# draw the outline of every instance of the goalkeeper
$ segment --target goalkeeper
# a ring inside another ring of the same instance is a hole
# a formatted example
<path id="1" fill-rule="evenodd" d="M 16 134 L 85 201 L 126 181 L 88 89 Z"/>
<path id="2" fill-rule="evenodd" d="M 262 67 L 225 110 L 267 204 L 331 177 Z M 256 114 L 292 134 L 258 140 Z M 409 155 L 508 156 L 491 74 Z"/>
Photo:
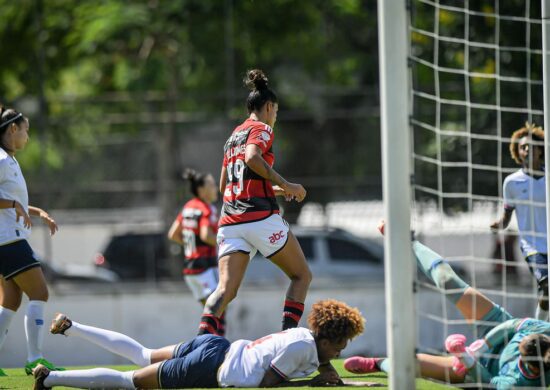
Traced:
<path id="1" fill-rule="evenodd" d="M 455 305 L 467 320 L 475 321 L 477 330 L 484 337 L 466 347 L 466 338 L 462 335 L 450 335 L 445 342 L 447 351 L 453 356 L 440 356 L 425 354 L 417 354 L 419 374 L 423 377 L 454 383 L 489 383 L 499 389 L 510 389 L 516 386 L 537 387 L 550 385 L 550 323 L 540 320 L 515 318 L 503 308 L 493 302 L 477 290 L 464 282 L 441 256 L 417 241 L 413 241 L 412 245 L 418 267 Z M 389 358 L 352 357 L 346 360 L 344 366 L 349 371 L 355 373 L 368 373 L 380 371 L 389 372 Z M 379 230 L 384 233 L 383 223 Z"/>

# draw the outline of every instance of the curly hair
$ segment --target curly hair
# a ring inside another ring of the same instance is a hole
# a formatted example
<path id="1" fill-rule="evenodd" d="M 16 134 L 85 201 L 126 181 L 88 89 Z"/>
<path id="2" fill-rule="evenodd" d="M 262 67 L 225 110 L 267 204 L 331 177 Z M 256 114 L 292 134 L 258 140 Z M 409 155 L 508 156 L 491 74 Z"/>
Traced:
<path id="1" fill-rule="evenodd" d="M 510 152 L 512 159 L 521 166 L 522 162 L 519 156 L 519 151 L 518 151 L 520 139 L 529 135 L 533 140 L 543 142 L 544 140 L 544 131 L 542 127 L 538 127 L 533 123 L 526 122 L 524 127 L 517 130 L 512 134 L 511 139 L 510 148 Z M 544 148 L 543 151 L 544 154 Z"/>
<path id="2" fill-rule="evenodd" d="M 353 308 L 342 302 L 332 299 L 318 301 L 312 305 L 312 309 L 308 316 L 308 324 L 315 337 L 319 339 L 323 338 L 335 341 L 340 341 L 352 339 L 363 332 L 365 320 L 357 308 Z"/>

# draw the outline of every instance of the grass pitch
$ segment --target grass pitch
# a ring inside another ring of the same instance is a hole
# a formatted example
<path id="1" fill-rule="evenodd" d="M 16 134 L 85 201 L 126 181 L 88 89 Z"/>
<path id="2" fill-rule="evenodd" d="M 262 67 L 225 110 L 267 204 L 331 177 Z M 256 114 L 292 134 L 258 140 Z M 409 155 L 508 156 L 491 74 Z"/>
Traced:
<path id="1" fill-rule="evenodd" d="M 343 380 L 347 382 L 364 382 L 366 386 L 361 386 L 357 383 L 353 388 L 368 388 L 372 387 L 378 389 L 388 389 L 387 384 L 388 380 L 386 374 L 382 373 L 377 373 L 366 375 L 357 375 L 349 373 L 342 368 L 343 360 L 337 360 L 332 362 L 340 374 Z M 8 376 L 6 377 L 0 377 L 0 389 L 19 389 L 24 390 L 32 389 L 34 381 L 32 377 L 26 375 L 23 368 L 15 369 L 4 369 Z M 437 390 L 452 389 L 453 387 L 448 386 L 421 379 L 417 379 L 416 384 L 416 388 L 420 390 Z M 107 366 L 107 367 L 123 371 L 136 369 L 136 366 Z M 297 380 L 297 387 L 285 387 L 288 389 L 298 389 L 303 387 L 305 381 Z M 94 368 L 90 366 L 86 367 L 70 367 L 70 369 Z M 344 387 L 331 387 L 331 389 L 344 389 Z M 68 389 L 64 387 L 56 387 L 56 389 Z M 352 386 L 346 386 L 348 389 Z"/>

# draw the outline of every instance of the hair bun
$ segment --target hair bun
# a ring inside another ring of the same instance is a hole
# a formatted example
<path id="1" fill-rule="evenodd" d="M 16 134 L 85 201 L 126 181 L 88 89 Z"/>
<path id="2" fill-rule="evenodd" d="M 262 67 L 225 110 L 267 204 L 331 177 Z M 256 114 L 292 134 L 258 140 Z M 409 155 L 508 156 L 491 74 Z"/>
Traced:
<path id="1" fill-rule="evenodd" d="M 256 90 L 267 89 L 268 81 L 267 77 L 262 70 L 257 69 L 253 69 L 248 71 L 244 80 L 245 85 L 252 90 Z"/>
<path id="2" fill-rule="evenodd" d="M 197 173 L 194 169 L 188 168 L 186 168 L 182 174 L 182 178 L 186 180 L 192 180 L 196 177 Z"/>

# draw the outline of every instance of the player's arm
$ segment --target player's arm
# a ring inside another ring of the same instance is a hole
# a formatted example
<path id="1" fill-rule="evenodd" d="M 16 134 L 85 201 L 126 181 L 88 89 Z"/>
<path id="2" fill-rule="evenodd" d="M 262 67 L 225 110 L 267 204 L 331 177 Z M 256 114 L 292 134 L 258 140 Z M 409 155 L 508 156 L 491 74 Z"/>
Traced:
<path id="1" fill-rule="evenodd" d="M 504 322 L 498 325 L 493 328 L 485 335 L 484 340 L 488 348 L 493 348 L 506 342 L 511 339 L 521 325 L 524 320 L 522 319 L 512 319 Z"/>
<path id="2" fill-rule="evenodd" d="M 497 230 L 506 229 L 508 226 L 511 220 L 514 210 L 514 208 L 507 208 L 505 207 L 502 214 L 501 218 L 490 225 L 491 230 Z"/>
<path id="3" fill-rule="evenodd" d="M 28 214 L 32 216 L 36 216 L 41 218 L 45 224 L 49 227 L 51 236 L 52 235 L 54 234 L 58 231 L 58 227 L 55 221 L 47 212 L 40 208 L 33 206 L 29 205 L 28 210 Z"/>
<path id="4" fill-rule="evenodd" d="M 211 246 L 217 246 L 216 235 L 213 230 L 210 226 L 201 226 L 199 232 L 200 239 L 207 244 Z"/>
<path id="5" fill-rule="evenodd" d="M 336 385 L 340 384 L 343 385 L 343 383 L 335 368 L 334 368 L 330 362 L 319 365 L 319 369 L 318 367 L 319 375 L 315 376 L 311 381 L 311 386 L 319 386 Z"/>
<path id="6" fill-rule="evenodd" d="M 477 363 L 480 358 L 482 357 L 492 349 L 495 350 L 506 344 L 522 326 L 524 322 L 524 319 L 511 319 L 513 320 L 508 320 L 492 328 L 484 337 L 473 342 L 467 349 L 467 355 Z M 465 363 L 468 368 L 471 369 L 471 363 Z"/>
<path id="7" fill-rule="evenodd" d="M 177 243 L 181 245 L 183 245 L 182 234 L 182 227 L 179 219 L 176 219 L 172 224 L 167 234 L 168 239 Z"/>
<path id="8" fill-rule="evenodd" d="M 227 177 L 227 167 L 222 165 L 220 176 L 219 184 L 219 188 L 220 192 L 222 195 L 223 196 L 225 190 Z"/>
<path id="9" fill-rule="evenodd" d="M 282 377 L 271 368 L 269 368 L 266 372 L 262 380 L 259 385 L 259 387 L 275 387 L 283 385 L 283 384 L 289 382 L 284 378 Z"/>
<path id="10" fill-rule="evenodd" d="M 287 195 L 296 199 L 299 203 L 306 197 L 306 191 L 302 185 L 288 182 L 268 164 L 262 156 L 262 151 L 260 147 L 255 144 L 247 144 L 245 151 L 245 164 L 253 171 L 260 176 L 274 184 L 284 191 L 285 196 Z"/>
<path id="11" fill-rule="evenodd" d="M 29 228 L 32 226 L 32 222 L 29 216 L 23 207 L 20 203 L 12 199 L 0 199 L 0 209 L 7 209 L 14 208 L 16 213 L 17 219 L 23 218 L 23 223 L 25 227 Z"/>
<path id="12" fill-rule="evenodd" d="M 490 384 L 495 386 L 497 390 L 507 390 L 515 388 L 515 386 L 519 383 L 517 383 L 516 379 L 510 376 L 498 375 L 499 376 L 495 376 L 491 379 Z"/>

